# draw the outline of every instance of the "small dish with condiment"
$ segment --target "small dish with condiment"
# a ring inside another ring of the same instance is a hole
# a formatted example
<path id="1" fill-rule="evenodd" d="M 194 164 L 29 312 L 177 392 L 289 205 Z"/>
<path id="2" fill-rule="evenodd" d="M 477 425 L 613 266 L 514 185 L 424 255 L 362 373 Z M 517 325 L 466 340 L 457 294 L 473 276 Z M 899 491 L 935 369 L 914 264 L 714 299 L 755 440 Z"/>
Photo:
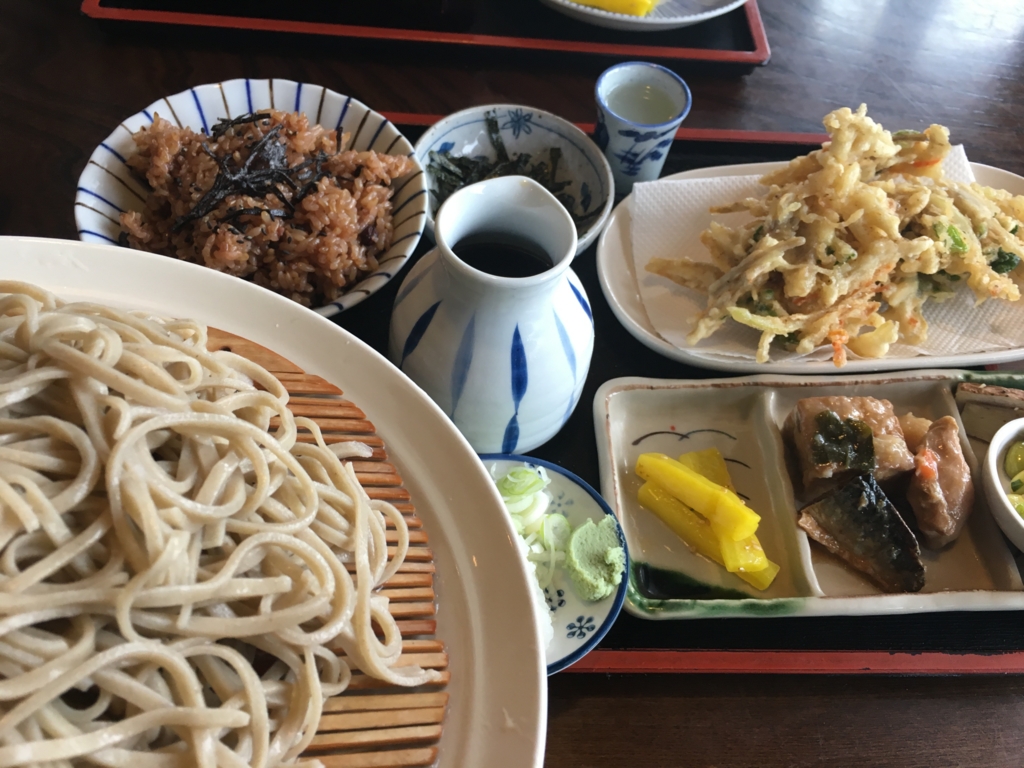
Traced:
<path id="1" fill-rule="evenodd" d="M 131 245 L 243 277 L 330 316 L 353 306 L 382 288 L 407 263 L 423 232 L 427 203 L 425 178 L 412 156 L 413 146 L 389 120 L 353 98 L 320 86 L 286 80 L 238 79 L 194 87 L 156 101 L 124 121 L 94 150 L 76 185 L 75 216 L 79 238 L 86 242 Z"/>
<path id="2" fill-rule="evenodd" d="M 543 469 L 550 481 L 545 490 L 550 499 L 547 514 L 564 516 L 574 531 L 590 521 L 598 524 L 607 517 L 613 521 L 618 543 L 624 555 L 624 572 L 618 585 L 608 596 L 596 601 L 582 600 L 564 567 L 554 568 L 550 583 L 542 591 L 553 629 L 553 637 L 546 648 L 547 674 L 552 675 L 576 663 L 598 645 L 614 623 L 622 608 L 626 594 L 629 568 L 629 559 L 625 536 L 613 511 L 597 491 L 576 475 L 550 462 L 525 456 L 505 454 L 481 454 L 480 457 L 491 476 L 498 480 L 517 468 Z"/>
<path id="3" fill-rule="evenodd" d="M 1008 466 L 1011 462 L 1008 458 L 1009 453 L 1024 454 L 1024 417 L 1007 423 L 996 432 L 991 441 L 984 461 L 982 482 L 989 507 L 992 515 L 1003 532 L 1018 549 L 1024 550 L 1024 518 L 1017 510 L 1010 496 L 1020 494 L 1024 487 L 1020 485 L 1016 491 L 1011 487 L 1019 470 L 1012 475 Z M 1020 464 L 1020 455 L 1012 460 Z"/>
<path id="4" fill-rule="evenodd" d="M 578 239 L 577 253 L 582 253 L 601 233 L 614 205 L 614 182 L 608 161 L 592 139 L 570 122 L 549 112 L 522 105 L 497 104 L 471 108 L 452 114 L 427 129 L 415 145 L 415 158 L 424 169 L 430 203 L 427 208 L 426 232 L 433 238 L 434 215 L 451 192 L 489 175 L 527 175 L 540 182 L 562 202 L 577 223 Z"/>

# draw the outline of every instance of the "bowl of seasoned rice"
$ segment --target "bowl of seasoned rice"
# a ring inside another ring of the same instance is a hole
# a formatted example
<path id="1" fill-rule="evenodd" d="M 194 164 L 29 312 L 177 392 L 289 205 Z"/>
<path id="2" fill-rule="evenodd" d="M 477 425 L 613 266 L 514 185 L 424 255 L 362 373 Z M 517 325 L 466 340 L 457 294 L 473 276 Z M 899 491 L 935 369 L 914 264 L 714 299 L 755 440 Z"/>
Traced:
<path id="1" fill-rule="evenodd" d="M 284 80 L 240 79 L 200 86 L 161 99 L 126 120 L 96 148 L 80 178 L 75 203 L 76 225 L 82 241 L 118 244 L 192 262 L 246 279 L 330 316 L 351 307 L 377 291 L 404 267 L 425 229 L 428 202 L 425 177 L 408 140 L 386 118 L 353 98 L 319 86 Z"/>

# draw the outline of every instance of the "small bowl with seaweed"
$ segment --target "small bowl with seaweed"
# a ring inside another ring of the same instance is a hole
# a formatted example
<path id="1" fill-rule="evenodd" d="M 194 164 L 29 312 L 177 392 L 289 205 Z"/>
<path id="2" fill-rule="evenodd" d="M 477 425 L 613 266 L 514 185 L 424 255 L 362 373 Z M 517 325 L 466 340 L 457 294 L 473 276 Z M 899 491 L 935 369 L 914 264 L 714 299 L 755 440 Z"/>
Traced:
<path id="1" fill-rule="evenodd" d="M 573 124 L 553 114 L 532 107 L 498 104 L 467 109 L 446 117 L 427 130 L 415 145 L 415 157 L 425 170 L 430 199 L 426 230 L 433 237 L 433 216 L 444 201 L 456 190 L 485 179 L 511 175 L 528 176 L 542 184 L 560 200 L 575 220 L 578 232 L 578 253 L 582 252 L 597 238 L 607 221 L 614 203 L 614 184 L 610 167 L 602 152 L 589 137 Z"/>

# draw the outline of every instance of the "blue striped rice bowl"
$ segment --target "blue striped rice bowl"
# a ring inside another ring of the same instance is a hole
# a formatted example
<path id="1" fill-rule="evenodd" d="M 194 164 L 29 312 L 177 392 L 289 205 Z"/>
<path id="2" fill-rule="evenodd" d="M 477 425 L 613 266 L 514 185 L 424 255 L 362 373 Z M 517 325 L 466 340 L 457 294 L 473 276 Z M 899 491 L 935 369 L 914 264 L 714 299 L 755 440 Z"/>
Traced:
<path id="1" fill-rule="evenodd" d="M 312 293 L 295 291 L 291 297 L 309 304 L 311 295 L 324 298 L 313 302 L 318 313 L 329 316 L 355 305 L 382 287 L 401 269 L 417 245 L 426 221 L 427 194 L 424 174 L 413 155 L 412 146 L 388 120 L 356 100 L 321 87 L 284 80 L 240 79 L 196 87 L 160 100 L 121 123 L 113 133 L 96 148 L 80 178 L 75 203 L 77 229 L 83 242 L 119 243 L 125 241 L 121 220 L 124 213 L 136 246 L 144 239 L 141 216 L 130 212 L 145 212 L 147 196 L 153 193 L 142 172 L 128 164 L 137 149 L 133 134 L 145 127 L 156 136 L 162 123 L 153 124 L 157 115 L 171 124 L 163 129 L 175 135 L 183 127 L 208 136 L 217 122 L 251 113 L 272 110 L 303 113 L 311 125 L 349 135 L 346 149 L 409 157 L 409 162 L 395 158 L 391 167 L 413 169 L 393 182 L 390 201 L 381 205 L 380 221 L 391 221 L 390 240 L 380 241 L 386 250 L 374 254 L 367 239 L 360 245 L 354 231 L 336 231 L 340 251 L 317 251 L 318 258 L 330 259 L 327 277 L 319 277 L 321 284 L 329 278 L 342 288 Z M 255 281 L 288 296 L 290 288 L 286 272 L 295 262 L 265 257 Z M 168 246 L 162 251 L 184 258 L 179 241 L 175 247 Z M 319 202 L 316 192 L 309 195 L 310 209 Z M 348 251 L 354 254 L 360 268 L 346 260 Z M 204 263 L 204 255 L 193 254 L 187 260 Z M 211 181 L 209 168 L 201 185 L 205 189 Z M 302 284 L 301 268 L 311 268 L 300 262 L 295 269 Z M 216 268 L 231 272 L 231 268 L 215 261 Z M 317 226 L 312 227 L 311 237 L 317 236 Z M 205 261 L 212 262 L 208 246 Z"/>

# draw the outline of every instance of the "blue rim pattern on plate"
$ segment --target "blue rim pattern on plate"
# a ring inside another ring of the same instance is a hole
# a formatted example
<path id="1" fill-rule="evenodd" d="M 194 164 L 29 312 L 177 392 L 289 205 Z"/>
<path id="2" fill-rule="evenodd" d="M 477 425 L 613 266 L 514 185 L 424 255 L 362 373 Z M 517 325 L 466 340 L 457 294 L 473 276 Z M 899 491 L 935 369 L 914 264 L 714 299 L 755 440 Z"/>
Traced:
<path id="1" fill-rule="evenodd" d="M 304 112 L 312 123 L 350 134 L 349 148 L 363 151 L 371 149 L 390 154 L 404 154 L 416 160 L 412 145 L 389 120 L 357 100 L 321 86 L 280 79 L 264 80 L 245 78 L 198 86 L 160 99 L 124 121 L 94 150 L 78 181 L 75 203 L 75 222 L 81 241 L 117 244 L 121 229 L 118 216 L 126 210 L 143 210 L 148 189 L 144 181 L 128 168 L 125 160 L 134 150 L 133 133 L 152 122 L 156 113 L 178 125 L 207 133 L 218 120 L 270 108 Z M 354 306 L 380 289 L 400 271 L 414 251 L 426 224 L 428 199 L 425 173 L 421 167 L 403 179 L 396 180 L 392 199 L 394 228 L 391 246 L 379 259 L 377 269 L 349 287 L 337 300 L 314 311 L 329 317 Z"/>
<path id="2" fill-rule="evenodd" d="M 622 581 L 613 597 L 611 607 L 603 622 L 592 631 L 588 627 L 593 618 L 584 616 L 584 630 L 587 634 L 586 640 L 581 646 L 571 653 L 548 663 L 547 672 L 549 676 L 561 671 L 576 663 L 600 643 L 616 620 L 623 606 L 628 586 L 630 569 L 630 558 L 624 534 L 617 518 L 608 504 L 600 494 L 584 480 L 573 473 L 551 462 L 527 456 L 512 454 L 480 454 L 479 458 L 484 462 L 495 461 L 519 462 L 524 464 L 543 467 L 563 476 L 587 492 L 605 514 L 616 520 L 618 537 L 626 557 L 626 565 Z M 571 625 L 579 621 L 574 617 Z M 574 631 L 572 626 L 567 628 Z M 550 603 L 551 598 L 547 596 Z"/>

